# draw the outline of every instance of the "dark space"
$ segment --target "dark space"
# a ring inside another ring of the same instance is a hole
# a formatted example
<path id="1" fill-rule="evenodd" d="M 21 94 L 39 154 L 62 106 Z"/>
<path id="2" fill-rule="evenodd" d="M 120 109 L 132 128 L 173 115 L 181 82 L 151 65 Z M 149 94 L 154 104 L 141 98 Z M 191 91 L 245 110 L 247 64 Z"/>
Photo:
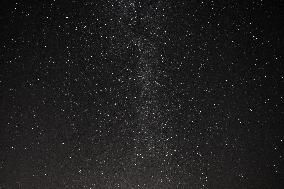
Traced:
<path id="1" fill-rule="evenodd" d="M 252 1 L 150 0 L 111 0 L 81 1 L 77 0 L 29 1 L 4 1 L 0 3 L 0 155 L 0 189 L 61 189 L 66 188 L 111 189 L 115 188 L 130 189 L 263 189 L 283 189 L 283 136 L 284 98 L 283 34 L 284 3 L 280 1 Z"/>

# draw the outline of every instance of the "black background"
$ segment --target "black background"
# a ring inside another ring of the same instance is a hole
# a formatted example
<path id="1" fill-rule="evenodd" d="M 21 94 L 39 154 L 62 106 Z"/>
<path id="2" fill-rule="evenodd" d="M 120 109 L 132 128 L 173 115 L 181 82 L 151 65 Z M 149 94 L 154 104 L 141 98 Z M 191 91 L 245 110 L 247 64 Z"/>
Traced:
<path id="1" fill-rule="evenodd" d="M 283 3 L 279 1 L 154 1 L 123 0 L 111 1 L 61 1 L 1 1 L 0 8 L 0 90 L 1 99 L 0 110 L 0 188 L 183 188 L 281 188 L 283 184 L 283 96 Z M 150 65 L 152 71 L 144 76 L 151 79 L 149 88 L 139 79 L 146 65 Z M 152 102 L 149 112 L 153 112 L 153 117 L 143 120 L 146 113 L 142 108 L 147 99 Z M 147 132 L 141 135 L 141 128 L 145 125 Z M 147 151 L 147 145 L 152 146 L 156 151 Z M 141 95 L 144 89 L 149 96 L 145 98 Z"/>

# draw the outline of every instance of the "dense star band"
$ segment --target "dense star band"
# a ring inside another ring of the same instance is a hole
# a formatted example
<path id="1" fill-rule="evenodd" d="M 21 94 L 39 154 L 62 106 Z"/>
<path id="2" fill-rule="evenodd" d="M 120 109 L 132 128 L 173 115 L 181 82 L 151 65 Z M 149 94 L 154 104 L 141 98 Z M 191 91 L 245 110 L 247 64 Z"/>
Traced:
<path id="1" fill-rule="evenodd" d="M 131 129 L 135 133 L 133 137 L 133 147 L 129 162 L 123 166 L 128 167 L 124 170 L 129 174 L 119 182 L 122 187 L 159 188 L 166 188 L 173 187 L 171 179 L 170 150 L 167 146 L 167 142 L 165 137 L 163 137 L 163 128 L 167 113 L 163 111 L 160 107 L 161 102 L 158 100 L 161 93 L 159 89 L 159 68 L 158 64 L 162 64 L 161 57 L 162 55 L 156 46 L 154 40 L 152 43 L 153 38 L 157 37 L 156 28 L 162 27 L 162 24 L 150 25 L 153 20 L 159 23 L 159 17 L 157 9 L 150 9 L 154 2 L 141 6 L 139 2 L 131 1 L 121 1 L 123 11 L 120 10 L 117 14 L 123 17 L 125 21 L 121 25 L 122 29 L 130 36 L 132 36 L 129 43 L 132 43 L 133 48 L 135 49 L 137 59 L 131 61 L 135 66 L 137 76 L 136 85 L 140 89 L 136 111 L 137 116 Z M 147 38 L 147 33 L 153 37 L 151 38 Z M 148 31 L 144 30 L 149 27 Z M 123 50 L 129 50 L 127 48 Z"/>

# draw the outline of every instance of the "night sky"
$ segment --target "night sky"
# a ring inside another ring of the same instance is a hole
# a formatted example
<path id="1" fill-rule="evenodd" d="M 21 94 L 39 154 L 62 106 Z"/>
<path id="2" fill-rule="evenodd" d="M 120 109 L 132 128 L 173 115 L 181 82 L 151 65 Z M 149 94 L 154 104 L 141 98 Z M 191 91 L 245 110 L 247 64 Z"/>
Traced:
<path id="1" fill-rule="evenodd" d="M 0 189 L 142 189 L 280 189 L 284 187 L 283 151 L 284 101 L 283 37 L 284 33 L 284 4 L 282 0 L 260 1 L 240 1 L 220 0 L 216 1 L 186 0 L 102 0 L 89 1 L 69 0 L 39 1 L 23 1 L 3 0 L 0 4 Z"/>

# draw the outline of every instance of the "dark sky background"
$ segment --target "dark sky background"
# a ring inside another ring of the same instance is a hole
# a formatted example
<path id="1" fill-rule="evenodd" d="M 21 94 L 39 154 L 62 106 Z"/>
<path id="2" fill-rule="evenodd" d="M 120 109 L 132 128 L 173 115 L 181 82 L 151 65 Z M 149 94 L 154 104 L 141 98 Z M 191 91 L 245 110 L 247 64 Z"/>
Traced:
<path id="1" fill-rule="evenodd" d="M 0 3 L 0 173 L 0 189 L 7 189 L 92 189 L 137 189 L 278 189 L 283 188 L 283 131 L 284 103 L 283 34 L 284 3 L 280 1 L 234 1 L 222 0 L 216 1 L 186 0 L 108 0 L 87 1 L 67 0 L 41 1 L 13 1 L 7 0 Z"/>

